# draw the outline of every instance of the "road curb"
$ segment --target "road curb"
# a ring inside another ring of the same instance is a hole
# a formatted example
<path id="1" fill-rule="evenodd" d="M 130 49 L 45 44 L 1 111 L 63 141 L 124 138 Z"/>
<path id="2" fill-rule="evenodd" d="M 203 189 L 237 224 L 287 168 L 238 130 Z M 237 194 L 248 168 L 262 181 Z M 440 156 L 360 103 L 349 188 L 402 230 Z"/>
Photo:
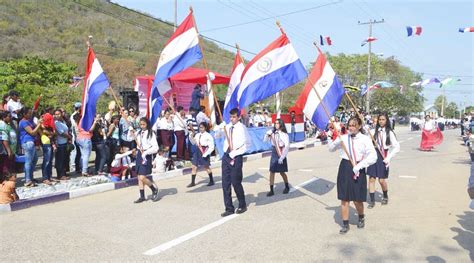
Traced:
<path id="1" fill-rule="evenodd" d="M 51 203 L 62 201 L 85 196 L 92 195 L 100 193 L 124 188 L 132 186 L 136 186 L 138 183 L 138 178 L 132 178 L 126 180 L 117 182 L 100 184 L 78 189 L 71 190 L 66 192 L 60 192 L 34 198 L 20 200 L 9 204 L 0 204 L 0 213 L 6 213 L 20 210 L 35 206 Z M 159 174 L 153 174 L 147 178 L 158 181 L 191 174 L 191 168 L 187 167 L 187 168 L 178 169 Z M 246 155 L 243 158 L 243 162 L 252 161 L 271 156 L 271 151 L 267 151 Z M 290 151 L 302 150 L 308 148 L 312 148 L 317 145 L 321 145 L 321 142 L 315 142 L 302 145 L 302 143 L 290 147 Z M 211 163 L 211 168 L 217 168 L 221 167 L 221 161 L 219 160 Z M 205 169 L 199 169 L 200 172 Z"/>

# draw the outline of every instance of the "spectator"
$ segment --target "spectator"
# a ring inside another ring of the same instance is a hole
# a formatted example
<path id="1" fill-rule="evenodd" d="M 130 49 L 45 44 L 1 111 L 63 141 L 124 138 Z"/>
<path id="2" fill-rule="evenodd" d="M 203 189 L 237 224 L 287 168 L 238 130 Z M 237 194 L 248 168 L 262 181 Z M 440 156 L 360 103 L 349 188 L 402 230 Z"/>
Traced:
<path id="1" fill-rule="evenodd" d="M 69 129 L 64 120 L 62 111 L 60 109 L 56 109 L 54 113 L 55 122 L 56 130 L 56 141 L 57 149 L 55 155 L 55 164 L 57 176 L 58 180 L 67 180 L 70 178 L 66 176 L 66 169 L 68 162 L 68 158 L 69 154 L 67 150 L 68 140 L 73 139 L 69 132 Z"/>
<path id="2" fill-rule="evenodd" d="M 0 172 L 4 173 L 9 172 L 13 172 L 15 163 L 15 154 L 17 151 L 17 135 L 15 130 L 11 126 L 11 113 L 7 111 L 0 113 L 0 140 L 3 146 L 3 153 L 0 154 Z"/>
<path id="3" fill-rule="evenodd" d="M 1 105 L 0 106 L 0 110 L 7 111 L 8 111 L 8 107 L 7 104 L 10 99 L 10 98 L 9 94 L 5 94 L 2 99 Z"/>
<path id="4" fill-rule="evenodd" d="M 0 204 L 8 204 L 20 199 L 19 198 L 15 190 L 16 184 L 16 174 L 7 172 L 4 177 L 5 178 L 0 178 L 3 180 L 2 181 L 0 185 Z"/>
<path id="5" fill-rule="evenodd" d="M 290 143 L 296 141 L 296 129 L 295 131 L 296 120 L 295 111 L 291 111 L 290 113 L 291 123 L 291 130 L 289 135 L 290 139 Z"/>
<path id="6" fill-rule="evenodd" d="M 129 113 L 127 110 L 123 109 L 121 113 L 123 115 L 122 116 L 119 122 L 120 141 L 120 145 L 126 147 L 125 151 L 129 151 L 128 150 L 133 148 L 132 141 L 134 141 L 130 138 L 129 134 L 129 130 L 133 129 L 133 125 L 130 118 Z"/>
<path id="7" fill-rule="evenodd" d="M 202 85 L 198 84 L 194 87 L 194 90 L 192 94 L 192 99 L 190 107 L 195 109 L 199 109 L 200 107 L 200 100 L 204 98 L 204 95 L 201 90 L 201 86 Z"/>
<path id="8" fill-rule="evenodd" d="M 74 146 L 72 152 L 71 150 L 70 158 L 69 163 L 70 161 L 69 169 L 70 167 L 69 171 L 75 171 L 76 173 L 80 173 L 81 171 L 81 164 L 80 166 L 81 154 L 80 149 L 76 141 L 78 132 L 77 123 L 78 123 L 81 110 L 81 103 L 77 101 L 74 105 L 74 111 L 71 115 L 70 118 L 70 126 L 72 137 L 72 143 Z"/>
<path id="9" fill-rule="evenodd" d="M 189 137 L 191 132 L 198 132 L 198 124 L 196 118 L 197 111 L 193 108 L 190 108 L 190 114 L 189 119 L 188 117 L 186 121 L 188 133 L 187 134 L 187 139 L 186 144 L 188 147 L 187 153 L 188 155 L 186 159 L 189 160 L 190 160 L 193 155 L 195 150 L 196 150 L 196 146 L 191 143 Z"/>
<path id="10" fill-rule="evenodd" d="M 38 157 L 35 146 L 35 138 L 39 133 L 40 127 L 42 122 L 41 118 L 37 126 L 33 121 L 33 112 L 31 108 L 25 107 L 22 110 L 23 119 L 19 123 L 19 140 L 22 148 L 25 154 L 25 162 L 24 166 L 25 174 L 25 186 L 30 187 L 37 186 L 33 181 L 33 173 L 38 160 Z"/>
<path id="11" fill-rule="evenodd" d="M 158 121 L 159 123 L 160 131 L 159 135 L 161 138 L 161 143 L 163 143 L 159 146 L 162 146 L 165 152 L 168 152 L 167 157 L 170 157 L 171 153 L 174 143 L 174 125 L 170 109 L 167 109 L 165 112 L 163 117 Z"/>
<path id="12" fill-rule="evenodd" d="M 19 93 L 13 90 L 11 91 L 10 92 L 10 99 L 7 104 L 7 108 L 8 110 L 12 115 L 12 119 L 16 121 L 18 121 L 19 116 L 18 115 L 23 107 L 23 106 L 20 101 L 19 94 Z"/>
<path id="13" fill-rule="evenodd" d="M 198 123 L 199 124 L 203 122 L 210 124 L 210 120 L 211 121 L 207 115 L 205 113 L 205 106 L 200 106 L 200 110 L 197 115 L 196 118 L 196 120 Z"/>
<path id="14" fill-rule="evenodd" d="M 106 144 L 108 149 L 108 157 L 107 164 L 109 171 L 111 167 L 111 164 L 114 158 L 114 154 L 115 154 L 117 150 L 116 149 L 120 146 L 119 137 L 120 132 L 119 131 L 119 126 L 120 116 L 114 115 L 111 119 L 111 123 L 108 128 L 107 135 L 107 140 Z"/>
<path id="15" fill-rule="evenodd" d="M 96 116 L 98 120 L 97 124 L 94 129 L 92 133 L 92 139 L 91 137 L 93 151 L 94 149 L 96 153 L 95 164 L 95 174 L 105 175 L 104 168 L 107 161 L 106 133 L 106 125 L 105 120 L 98 113 Z"/>
<path id="16" fill-rule="evenodd" d="M 257 113 L 254 117 L 254 125 L 257 127 L 263 127 L 266 121 L 262 113 L 263 112 L 257 112 Z"/>
<path id="17" fill-rule="evenodd" d="M 110 172 L 111 176 L 119 177 L 118 178 L 117 182 L 118 181 L 127 179 L 127 177 L 129 173 L 132 166 L 132 163 L 130 157 L 134 150 L 125 151 L 128 149 L 124 146 L 119 147 L 121 148 L 117 148 L 117 151 L 112 162 Z"/>
<path id="18" fill-rule="evenodd" d="M 92 142 L 91 140 L 92 136 L 92 132 L 97 124 L 98 120 L 96 117 L 89 131 L 84 130 L 77 122 L 78 126 L 77 143 L 81 152 L 81 168 L 82 175 L 83 177 L 87 177 L 89 176 L 88 169 L 88 164 L 92 148 Z"/>
<path id="19" fill-rule="evenodd" d="M 48 115 L 45 114 L 42 119 L 47 118 L 48 125 L 45 120 L 39 125 L 40 127 L 39 131 L 43 154 L 43 160 L 41 170 L 42 168 L 43 183 L 47 185 L 51 185 L 52 169 L 53 153 L 53 149 L 52 138 L 54 134 L 53 128 L 50 126 L 51 122 Z"/>

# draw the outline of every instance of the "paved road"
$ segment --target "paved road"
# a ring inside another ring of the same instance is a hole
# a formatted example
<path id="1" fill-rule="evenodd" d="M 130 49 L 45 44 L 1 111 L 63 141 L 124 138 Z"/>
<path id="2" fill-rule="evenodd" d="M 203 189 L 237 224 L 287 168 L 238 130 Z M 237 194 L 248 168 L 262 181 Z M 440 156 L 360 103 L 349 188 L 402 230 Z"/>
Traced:
<path id="1" fill-rule="evenodd" d="M 131 202 L 138 197 L 138 188 L 129 188 L 32 208 L 7 214 L 0 215 L 0 261 L 32 260 L 37 261 L 257 261 L 321 261 L 325 260 L 368 261 L 435 261 L 469 262 L 474 260 L 474 211 L 470 210 L 466 187 L 470 166 L 467 149 L 461 145 L 456 131 L 445 131 L 445 142 L 433 152 L 421 152 L 417 150 L 420 134 L 406 130 L 397 130 L 403 151 L 393 160 L 389 185 L 390 204 L 381 208 L 380 203 L 373 209 L 366 211 L 366 228 L 362 230 L 356 228 L 357 219 L 355 210 L 351 208 L 351 231 L 345 236 L 340 235 L 339 202 L 336 198 L 335 183 L 339 159 L 337 153 L 329 153 L 326 146 L 291 152 L 289 156 L 290 181 L 295 190 L 287 195 L 282 195 L 283 185 L 277 176 L 276 196 L 269 198 L 265 197 L 268 190 L 268 158 L 244 163 L 244 183 L 249 209 L 247 213 L 222 219 L 219 214 L 223 211 L 222 192 L 220 182 L 220 169 L 213 171 L 218 182 L 214 187 L 206 187 L 207 179 L 204 173 L 198 179 L 199 185 L 191 190 L 185 187 L 189 181 L 188 175 L 158 182 L 162 198 L 158 203 L 147 202 L 138 205 Z"/>

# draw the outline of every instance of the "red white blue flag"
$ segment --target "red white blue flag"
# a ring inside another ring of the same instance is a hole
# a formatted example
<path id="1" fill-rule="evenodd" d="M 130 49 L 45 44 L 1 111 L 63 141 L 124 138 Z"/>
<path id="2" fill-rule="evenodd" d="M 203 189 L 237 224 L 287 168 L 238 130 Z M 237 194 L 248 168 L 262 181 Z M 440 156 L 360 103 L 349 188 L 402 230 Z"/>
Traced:
<path id="1" fill-rule="evenodd" d="M 377 38 L 373 37 L 368 37 L 368 38 L 364 40 L 361 44 L 361 46 L 365 46 L 367 43 L 372 42 L 377 40 Z"/>
<path id="2" fill-rule="evenodd" d="M 230 119 L 230 111 L 234 108 L 238 108 L 237 93 L 237 88 L 241 81 L 242 74 L 245 68 L 245 66 L 240 55 L 238 50 L 235 57 L 232 71 L 228 88 L 223 111 L 223 118 L 226 123 L 229 123 Z"/>
<path id="3" fill-rule="evenodd" d="M 147 115 L 152 126 L 156 121 L 160 114 L 162 103 L 162 96 L 172 88 L 167 83 L 169 78 L 191 66 L 203 58 L 200 48 L 198 34 L 194 21 L 192 10 L 190 13 L 177 29 L 168 41 L 162 51 L 158 63 L 153 84 L 148 99 L 148 113 Z"/>
<path id="4" fill-rule="evenodd" d="M 98 100 L 100 96 L 110 85 L 109 81 L 102 68 L 94 53 L 92 48 L 90 46 L 88 49 L 88 56 L 86 65 L 86 69 L 84 81 L 84 86 L 82 104 L 82 117 L 80 121 L 80 125 L 84 130 L 89 131 L 94 121 L 96 113 L 96 105 Z"/>
<path id="5" fill-rule="evenodd" d="M 420 26 L 408 26 L 406 27 L 407 33 L 407 35 L 408 37 L 417 35 L 420 36 L 422 32 L 422 27 Z"/>
<path id="6" fill-rule="evenodd" d="M 286 35 L 284 33 L 258 54 L 248 63 L 243 72 L 241 82 L 238 89 L 237 98 L 241 109 L 253 103 L 264 99 L 299 82 L 307 77 L 307 73 L 297 54 Z"/>
<path id="7" fill-rule="evenodd" d="M 320 44 L 321 46 L 328 45 L 328 46 L 332 45 L 332 41 L 330 37 L 328 36 L 324 36 L 320 35 Z"/>
<path id="8" fill-rule="evenodd" d="M 459 28 L 459 32 L 464 33 L 470 32 L 474 32 L 474 27 L 467 27 L 465 28 Z"/>
<path id="9" fill-rule="evenodd" d="M 298 108 L 303 109 L 304 114 L 315 123 L 316 126 L 321 129 L 325 129 L 329 121 L 329 119 L 325 111 L 325 107 L 331 116 L 336 111 L 340 103 L 345 92 L 344 87 L 331 66 L 321 51 L 319 51 L 319 54 L 313 69 L 310 74 L 309 79 L 295 104 Z M 318 94 L 321 98 L 321 100 L 319 99 Z"/>

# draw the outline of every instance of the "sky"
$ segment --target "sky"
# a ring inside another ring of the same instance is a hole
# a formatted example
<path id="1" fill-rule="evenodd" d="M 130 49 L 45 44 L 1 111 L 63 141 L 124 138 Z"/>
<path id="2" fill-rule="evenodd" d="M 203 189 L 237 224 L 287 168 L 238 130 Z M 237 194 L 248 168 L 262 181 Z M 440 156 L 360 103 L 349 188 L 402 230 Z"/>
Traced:
<path id="1" fill-rule="evenodd" d="M 474 104 L 474 33 L 459 33 L 458 28 L 474 26 L 474 1 L 425 1 L 387 0 L 383 1 L 365 0 L 278 0 L 274 1 L 260 0 L 203 0 L 197 1 L 177 0 L 177 15 L 178 25 L 188 14 L 192 5 L 198 29 L 201 34 L 232 45 L 238 43 L 242 49 L 252 53 L 241 52 L 245 59 L 250 59 L 281 34 L 274 22 L 278 19 L 305 66 L 316 59 L 316 50 L 311 42 L 319 39 L 319 35 L 326 35 L 331 37 L 334 45 L 322 49 L 332 54 L 342 53 L 351 54 L 368 54 L 368 46 L 361 47 L 361 41 L 368 37 L 369 25 L 358 25 L 373 19 L 379 21 L 383 19 L 383 23 L 374 24 L 372 35 L 378 39 L 372 46 L 373 53 L 385 58 L 393 56 L 404 65 L 428 78 L 436 77 L 441 80 L 450 76 L 460 80 L 454 85 L 441 90 L 438 85 L 427 85 L 422 94 L 427 100 L 424 105 L 432 105 L 436 97 L 445 93 L 449 102 L 454 102 L 460 107 Z M 167 21 L 174 22 L 174 0 L 115 0 L 111 1 Z M 421 36 L 407 37 L 406 26 L 421 26 L 423 30 Z M 219 44 L 223 48 L 235 52 L 234 48 Z M 273 17 L 284 14 L 288 14 L 277 18 Z"/>

